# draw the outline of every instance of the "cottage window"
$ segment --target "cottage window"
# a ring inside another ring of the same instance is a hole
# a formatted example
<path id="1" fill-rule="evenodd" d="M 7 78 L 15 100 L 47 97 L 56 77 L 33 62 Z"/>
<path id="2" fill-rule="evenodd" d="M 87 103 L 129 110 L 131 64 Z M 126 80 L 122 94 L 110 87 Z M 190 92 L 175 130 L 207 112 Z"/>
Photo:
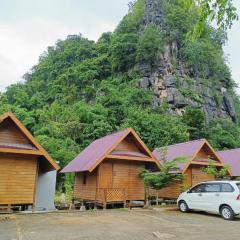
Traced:
<path id="1" fill-rule="evenodd" d="M 86 185 L 87 177 L 86 173 L 84 173 L 83 176 L 83 185 Z"/>

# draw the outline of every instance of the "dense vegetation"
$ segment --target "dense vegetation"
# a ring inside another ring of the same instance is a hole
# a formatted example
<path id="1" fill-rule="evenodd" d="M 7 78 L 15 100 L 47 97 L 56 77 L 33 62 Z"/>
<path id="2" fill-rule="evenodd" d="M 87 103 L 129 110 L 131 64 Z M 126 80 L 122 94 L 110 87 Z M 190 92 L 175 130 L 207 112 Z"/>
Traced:
<path id="1" fill-rule="evenodd" d="M 97 42 L 90 41 L 80 35 L 72 35 L 63 40 L 59 40 L 54 47 L 48 47 L 47 51 L 40 56 L 38 65 L 34 66 L 31 71 L 24 76 L 25 82 L 12 85 L 8 87 L 6 92 L 0 94 L 0 113 L 11 111 L 16 114 L 29 130 L 37 137 L 40 142 L 60 164 L 63 167 L 84 148 L 95 139 L 122 128 L 131 127 L 135 129 L 150 148 L 158 147 L 203 137 L 207 138 L 218 149 L 240 147 L 240 129 L 238 125 L 229 120 L 218 119 L 206 124 L 205 117 L 201 109 L 188 109 L 183 117 L 168 114 L 164 104 L 156 109 L 152 107 L 153 93 L 138 87 L 139 74 L 133 67 L 138 63 L 144 61 L 154 65 L 162 51 L 165 43 L 176 40 L 181 47 L 181 57 L 187 65 L 195 69 L 201 77 L 215 79 L 224 74 L 225 78 L 232 85 L 231 76 L 223 58 L 222 44 L 225 39 L 225 35 L 211 28 L 205 23 L 203 32 L 197 40 L 191 41 L 188 37 L 188 32 L 194 29 L 194 17 L 197 13 L 195 7 L 189 12 L 184 10 L 182 1 L 174 0 L 168 1 L 165 5 L 167 30 L 165 34 L 160 33 L 155 25 L 151 24 L 142 29 L 142 23 L 144 12 L 144 0 L 140 0 L 133 4 L 129 13 L 121 22 L 114 33 L 104 33 Z"/>

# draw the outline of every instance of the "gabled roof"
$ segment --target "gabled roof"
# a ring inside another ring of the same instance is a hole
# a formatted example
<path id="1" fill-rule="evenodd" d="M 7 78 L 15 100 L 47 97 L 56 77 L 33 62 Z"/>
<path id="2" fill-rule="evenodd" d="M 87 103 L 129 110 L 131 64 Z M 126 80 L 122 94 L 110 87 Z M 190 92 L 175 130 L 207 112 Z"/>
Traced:
<path id="1" fill-rule="evenodd" d="M 137 134 L 132 128 L 130 128 L 108 135 L 102 138 L 98 139 L 93 142 L 86 148 L 72 161 L 61 171 L 62 173 L 71 172 L 80 172 L 87 171 L 92 172 L 107 156 L 114 158 L 119 156 L 117 155 L 123 155 L 130 159 L 136 157 L 145 157 L 145 159 L 147 154 L 149 160 L 158 164 L 158 162 L 153 156 L 151 152 L 147 147 L 142 141 Z M 134 138 L 141 146 L 145 150 L 146 156 L 139 153 L 130 152 L 126 151 L 114 151 L 117 145 L 126 138 L 130 134 L 132 134 Z"/>
<path id="2" fill-rule="evenodd" d="M 193 161 L 197 154 L 203 147 L 206 144 L 212 153 L 219 162 L 223 165 L 222 161 L 213 149 L 206 139 L 198 139 L 200 140 L 195 140 L 187 142 L 171 145 L 166 147 L 166 151 L 165 160 L 169 162 L 179 157 L 185 157 L 186 161 L 178 164 L 179 170 L 184 173 L 186 171 L 190 164 L 195 163 L 194 161 Z M 161 153 L 158 148 L 153 151 L 153 155 L 160 161 L 161 161 Z"/>
<path id="3" fill-rule="evenodd" d="M 239 177 L 240 175 L 240 148 L 236 148 L 238 149 L 234 149 L 222 151 L 217 152 L 218 154 L 221 158 L 227 167 L 228 166 L 229 166 L 232 173 L 232 176 L 237 177 Z"/>
<path id="4" fill-rule="evenodd" d="M 0 118 L 0 126 L 5 120 L 10 119 L 23 134 L 29 141 L 32 145 L 16 144 L 7 144 L 7 146 L 0 146 L 0 152 L 26 154 L 38 155 L 41 156 L 46 159 L 46 160 L 48 164 L 47 168 L 50 170 L 59 170 L 60 168 L 59 166 L 44 149 L 37 141 L 33 136 L 26 128 L 16 117 L 13 113 L 9 112 L 3 114 Z"/>

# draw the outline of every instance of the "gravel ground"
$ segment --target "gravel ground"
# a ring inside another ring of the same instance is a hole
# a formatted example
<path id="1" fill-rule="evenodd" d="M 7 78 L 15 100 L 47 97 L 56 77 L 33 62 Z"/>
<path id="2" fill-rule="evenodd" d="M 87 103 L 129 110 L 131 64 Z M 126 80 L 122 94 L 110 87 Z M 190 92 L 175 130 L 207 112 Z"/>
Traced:
<path id="1" fill-rule="evenodd" d="M 0 216 L 0 240 L 109 240 L 146 240 L 159 239 L 166 240 L 170 239 L 199 240 L 197 239 L 206 240 L 227 240 L 225 239 L 234 240 L 240 238 L 240 217 L 233 221 L 225 221 L 218 216 L 204 213 L 191 213 L 185 214 L 181 213 L 175 209 L 170 209 L 144 210 L 116 210 L 94 211 L 80 212 L 40 214 L 31 214 L 25 215 L 21 214 Z"/>

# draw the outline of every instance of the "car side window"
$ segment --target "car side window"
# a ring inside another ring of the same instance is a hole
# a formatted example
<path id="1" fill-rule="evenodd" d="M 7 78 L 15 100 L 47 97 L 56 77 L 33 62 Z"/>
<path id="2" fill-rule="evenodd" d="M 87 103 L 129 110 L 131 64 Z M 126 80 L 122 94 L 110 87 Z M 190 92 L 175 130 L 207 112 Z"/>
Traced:
<path id="1" fill-rule="evenodd" d="M 205 188 L 205 192 L 220 192 L 221 190 L 221 184 L 215 183 L 217 184 L 212 183 L 214 184 L 210 183 L 212 184 L 206 184 Z"/>
<path id="2" fill-rule="evenodd" d="M 194 187 L 190 190 L 190 193 L 201 193 L 205 191 L 205 184 L 200 184 Z"/>
<path id="3" fill-rule="evenodd" d="M 222 183 L 221 186 L 221 192 L 234 192 L 234 188 L 229 184 L 227 183 Z"/>

